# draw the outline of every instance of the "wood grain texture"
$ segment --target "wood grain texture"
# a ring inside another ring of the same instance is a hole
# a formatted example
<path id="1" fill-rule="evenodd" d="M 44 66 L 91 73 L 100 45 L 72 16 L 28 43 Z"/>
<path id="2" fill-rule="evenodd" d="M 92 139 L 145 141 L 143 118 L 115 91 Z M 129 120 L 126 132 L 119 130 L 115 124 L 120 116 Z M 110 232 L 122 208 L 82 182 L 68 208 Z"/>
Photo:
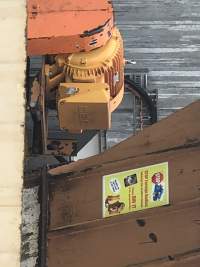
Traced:
<path id="1" fill-rule="evenodd" d="M 200 126 L 196 123 L 199 119 L 200 100 L 184 109 L 151 126 L 136 136 L 132 137 L 99 156 L 74 163 L 71 170 L 65 173 L 66 166 L 58 167 L 60 174 L 49 178 L 49 217 L 48 242 L 48 267 L 57 266 L 61 267 L 70 266 L 76 267 L 87 266 L 132 267 L 159 266 L 181 266 L 192 267 L 199 263 L 199 247 L 200 243 L 199 232 L 200 189 L 199 185 L 200 141 L 199 136 Z M 169 206 L 135 212 L 109 218 L 102 218 L 102 177 L 109 174 L 146 166 L 168 161 L 169 167 Z M 185 258 L 188 254 L 198 252 L 194 257 Z M 57 173 L 55 168 L 52 172 Z"/>
<path id="2" fill-rule="evenodd" d="M 58 167 L 49 171 L 51 175 L 56 175 L 64 173 L 71 173 L 83 172 L 92 169 L 96 170 L 103 165 L 112 162 L 119 161 L 122 159 L 132 157 L 137 157 L 148 154 L 155 153 L 161 151 L 165 151 L 186 145 L 192 144 L 199 143 L 200 139 L 200 131 L 199 124 L 196 122 L 200 120 L 200 101 L 196 101 L 196 102 L 160 121 L 152 126 L 147 128 L 135 136 L 133 136 L 124 141 L 101 154 L 90 158 L 71 163 L 70 165 L 66 165 Z"/>
<path id="3" fill-rule="evenodd" d="M 48 267 L 53 267 L 57 266 L 61 267 L 68 266 L 78 267 L 85 266 L 89 266 L 103 267 L 101 266 L 118 267 L 146 266 L 143 264 L 170 256 L 172 257 L 178 254 L 198 249 L 200 240 L 199 235 L 199 225 L 195 223 L 199 209 L 199 203 L 195 203 L 185 204 L 182 208 L 169 212 L 161 213 L 157 213 L 147 218 L 144 217 L 145 223 L 144 228 L 139 225 L 134 217 L 118 222 L 106 221 L 97 223 L 95 226 L 89 225 L 84 225 L 73 228 L 75 229 L 57 231 L 48 234 Z M 153 243 L 150 237 L 153 234 L 158 239 Z"/>
<path id="4" fill-rule="evenodd" d="M 69 178 L 57 179 L 50 185 L 50 198 L 49 205 L 50 213 L 49 222 L 51 230 L 59 229 L 61 227 L 68 227 L 74 224 L 85 223 L 94 220 L 98 220 L 102 218 L 102 177 L 109 174 L 138 168 L 163 162 L 168 162 L 169 166 L 169 175 L 170 201 L 171 205 L 175 205 L 178 203 L 191 200 L 199 197 L 199 176 L 200 172 L 199 168 L 200 162 L 199 158 L 200 152 L 200 148 L 188 149 L 173 151 L 166 153 L 159 153 L 154 155 L 132 158 L 118 162 L 105 165 L 96 172 L 84 174 Z M 148 210 L 140 213 L 140 215 L 148 214 Z M 160 212 L 155 209 L 155 213 Z"/>
<path id="5" fill-rule="evenodd" d="M 123 34 L 126 58 L 130 59 L 134 58 L 137 62 L 137 68 L 148 68 L 150 72 L 149 75 L 149 89 L 159 89 L 158 103 L 159 107 L 158 114 L 160 119 L 167 116 L 172 112 L 200 98 L 200 74 L 199 70 L 200 64 L 200 4 L 199 0 L 129 0 L 125 1 L 119 0 L 113 0 L 116 20 L 118 26 Z M 162 101 L 164 93 L 166 99 Z M 173 92 L 177 94 L 173 96 Z"/>

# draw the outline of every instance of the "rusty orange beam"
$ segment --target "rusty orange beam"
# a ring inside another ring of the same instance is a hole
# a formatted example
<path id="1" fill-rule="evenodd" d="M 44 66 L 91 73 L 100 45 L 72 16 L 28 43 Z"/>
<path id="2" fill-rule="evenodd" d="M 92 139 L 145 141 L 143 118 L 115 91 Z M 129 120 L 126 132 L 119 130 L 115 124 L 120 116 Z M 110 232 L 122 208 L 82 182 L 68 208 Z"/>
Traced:
<path id="1" fill-rule="evenodd" d="M 70 0 L 29 0 L 27 8 L 28 12 L 28 21 L 27 36 L 28 40 L 27 47 L 28 56 L 37 55 L 54 54 L 71 53 L 83 51 L 89 51 L 102 46 L 109 40 L 112 34 L 113 24 L 113 9 L 110 1 L 104 0 Z"/>

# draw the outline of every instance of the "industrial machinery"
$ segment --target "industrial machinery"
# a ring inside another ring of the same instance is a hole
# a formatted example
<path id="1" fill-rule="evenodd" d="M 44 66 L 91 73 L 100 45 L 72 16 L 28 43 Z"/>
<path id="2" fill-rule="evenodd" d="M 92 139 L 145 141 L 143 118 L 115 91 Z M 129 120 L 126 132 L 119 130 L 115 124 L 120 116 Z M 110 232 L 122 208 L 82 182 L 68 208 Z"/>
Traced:
<path id="1" fill-rule="evenodd" d="M 157 123 L 125 141 L 101 154 L 80 161 L 50 169 L 44 169 L 40 178 L 41 184 L 40 258 L 39 267 L 79 267 L 83 266 L 94 267 L 121 267 L 125 266 L 146 267 L 198 267 L 200 262 L 199 249 L 199 180 L 200 126 L 196 123 L 200 117 L 200 101 L 197 101 L 184 109 Z M 104 197 L 105 183 L 104 177 L 109 177 L 112 173 L 115 178 L 112 185 L 116 190 L 115 194 Z M 167 168 L 167 172 L 165 177 L 158 172 L 152 175 L 148 166 L 158 169 L 162 162 Z M 132 169 L 131 183 L 124 184 L 124 178 L 127 183 L 127 178 L 125 174 L 119 185 L 119 177 Z M 146 206 L 154 205 L 154 208 L 148 209 L 144 207 L 138 213 L 137 206 L 141 204 Z M 164 206 L 160 206 L 163 197 L 168 191 L 169 197 Z M 129 202 L 135 210 L 128 213 L 124 212 Z M 109 217 L 105 218 L 102 211 L 108 209 Z M 144 170 L 138 174 L 138 168 Z M 123 195 L 128 201 L 122 201 Z M 135 189 L 140 188 L 137 195 Z"/>
<path id="2" fill-rule="evenodd" d="M 43 57 L 42 70 L 40 74 L 33 82 L 30 92 L 30 108 L 33 117 L 39 125 L 39 129 L 36 135 L 41 136 L 40 145 L 43 153 L 48 153 L 52 149 L 54 154 L 71 155 L 73 143 L 68 140 L 57 140 L 48 138 L 48 116 L 49 110 L 55 110 L 59 123 L 60 131 L 80 134 L 87 130 L 97 130 L 110 128 L 111 124 L 111 114 L 118 106 L 123 98 L 124 86 L 124 66 L 123 43 L 119 30 L 115 27 L 113 17 L 113 9 L 110 1 L 104 0 L 99 1 L 91 0 L 80 1 L 82 0 L 70 1 L 63 0 L 53 1 L 30 0 L 28 3 L 28 39 L 27 48 L 29 57 L 39 55 Z"/>
<path id="3" fill-rule="evenodd" d="M 153 266 L 190 267 L 199 265 L 199 175 L 200 129 L 197 123 L 199 119 L 200 101 L 156 124 L 101 154 L 78 162 L 46 168 L 39 172 L 40 200 L 41 214 L 40 218 L 39 267 L 92 267 Z M 111 124 L 111 114 L 121 102 L 124 90 L 124 67 L 123 42 L 118 29 L 114 26 L 113 11 L 110 1 L 104 0 L 56 0 L 28 0 L 28 39 L 27 48 L 29 57 L 38 55 L 42 57 L 41 73 L 34 79 L 28 92 L 29 106 L 35 126 L 35 139 L 39 140 L 42 153 L 52 153 L 56 155 L 71 155 L 73 151 L 74 141 L 69 138 L 69 134 L 79 134 L 83 140 L 85 132 L 109 128 Z M 49 116 L 51 112 L 56 113 L 60 131 L 68 134 L 68 138 L 49 137 Z M 152 113 L 152 123 L 157 120 L 155 108 L 145 92 L 138 89 L 137 93 L 145 99 Z M 126 82 L 130 90 L 135 86 L 128 77 Z"/>

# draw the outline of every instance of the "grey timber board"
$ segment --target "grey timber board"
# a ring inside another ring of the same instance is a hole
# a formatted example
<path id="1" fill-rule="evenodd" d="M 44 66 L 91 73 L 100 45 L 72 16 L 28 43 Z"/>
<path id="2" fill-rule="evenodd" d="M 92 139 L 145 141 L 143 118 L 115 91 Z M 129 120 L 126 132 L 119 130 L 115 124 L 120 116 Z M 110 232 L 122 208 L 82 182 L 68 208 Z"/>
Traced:
<path id="1" fill-rule="evenodd" d="M 122 33 L 124 39 L 125 53 L 127 59 L 133 58 L 137 61 L 136 68 L 149 68 L 149 75 L 148 83 L 149 89 L 158 89 L 158 117 L 160 119 L 196 100 L 200 98 L 200 0 L 195 0 L 113 0 L 116 22 Z"/>

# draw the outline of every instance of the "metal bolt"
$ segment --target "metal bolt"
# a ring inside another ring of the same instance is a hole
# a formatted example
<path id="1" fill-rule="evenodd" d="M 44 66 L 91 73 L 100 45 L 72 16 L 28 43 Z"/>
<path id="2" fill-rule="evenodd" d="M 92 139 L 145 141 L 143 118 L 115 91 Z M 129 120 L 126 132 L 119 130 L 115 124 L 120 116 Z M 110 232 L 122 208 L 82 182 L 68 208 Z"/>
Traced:
<path id="1" fill-rule="evenodd" d="M 74 87 L 70 87 L 65 90 L 65 94 L 68 96 L 74 95 L 79 92 L 79 88 Z"/>
<path id="2" fill-rule="evenodd" d="M 86 65 L 87 61 L 86 62 L 86 58 L 81 58 L 80 63 L 84 65 Z"/>

